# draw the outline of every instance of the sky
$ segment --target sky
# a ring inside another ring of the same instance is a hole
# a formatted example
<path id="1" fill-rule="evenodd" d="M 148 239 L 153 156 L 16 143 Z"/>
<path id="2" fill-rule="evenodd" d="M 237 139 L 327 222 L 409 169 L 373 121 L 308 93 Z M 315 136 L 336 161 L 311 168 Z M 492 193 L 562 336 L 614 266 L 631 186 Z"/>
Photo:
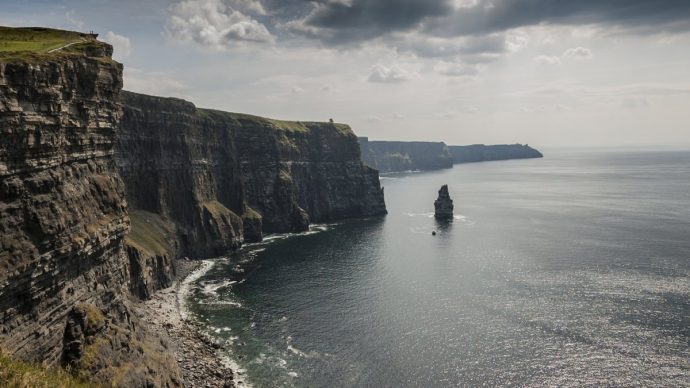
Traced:
<path id="1" fill-rule="evenodd" d="M 124 83 L 127 90 L 155 95 L 181 97 L 199 106 L 290 120 L 325 121 L 329 119 L 350 124 L 357 134 L 375 140 L 424 140 L 460 144 L 526 143 L 548 147 L 591 146 L 604 147 L 631 146 L 690 147 L 690 0 L 308 0 L 0 0 L 0 26 L 43 26 L 100 33 L 100 38 L 114 45 L 116 59 L 124 64 Z"/>

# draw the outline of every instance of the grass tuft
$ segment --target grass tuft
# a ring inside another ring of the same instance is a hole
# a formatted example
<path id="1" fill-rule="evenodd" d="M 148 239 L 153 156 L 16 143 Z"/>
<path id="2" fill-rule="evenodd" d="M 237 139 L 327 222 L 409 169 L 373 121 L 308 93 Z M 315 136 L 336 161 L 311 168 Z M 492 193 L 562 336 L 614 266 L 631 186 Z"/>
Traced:
<path id="1" fill-rule="evenodd" d="M 80 388 L 97 387 L 97 386 L 76 378 L 63 369 L 48 369 L 41 366 L 25 362 L 15 360 L 4 354 L 0 353 L 0 386 L 11 388 Z"/>

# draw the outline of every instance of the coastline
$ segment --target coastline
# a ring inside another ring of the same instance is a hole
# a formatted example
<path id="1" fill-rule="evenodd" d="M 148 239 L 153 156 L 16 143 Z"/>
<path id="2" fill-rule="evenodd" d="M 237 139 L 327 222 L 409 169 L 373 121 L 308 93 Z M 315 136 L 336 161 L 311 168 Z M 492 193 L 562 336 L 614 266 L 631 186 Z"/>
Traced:
<path id="1" fill-rule="evenodd" d="M 191 319 L 185 307 L 185 300 L 191 288 L 190 284 L 202 276 L 212 268 L 214 263 L 208 260 L 202 261 L 195 261 L 181 258 L 177 263 L 178 278 L 171 287 L 157 292 L 151 299 L 145 302 L 140 314 L 148 324 L 150 329 L 160 335 L 162 344 L 173 354 L 178 363 L 184 379 L 185 387 L 245 387 L 250 386 L 242 378 L 239 368 L 221 352 L 223 346 L 214 342 L 211 338 L 202 331 L 200 326 Z"/>

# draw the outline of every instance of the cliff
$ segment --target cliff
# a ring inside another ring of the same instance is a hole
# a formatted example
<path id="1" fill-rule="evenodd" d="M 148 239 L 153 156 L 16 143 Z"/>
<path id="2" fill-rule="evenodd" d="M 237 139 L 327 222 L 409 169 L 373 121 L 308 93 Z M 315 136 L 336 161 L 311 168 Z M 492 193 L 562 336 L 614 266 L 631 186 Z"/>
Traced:
<path id="1" fill-rule="evenodd" d="M 510 145 L 480 145 L 458 146 L 448 146 L 454 164 L 488 161 L 506 160 L 515 159 L 542 158 L 543 156 L 541 152 L 527 145 L 516 144 Z"/>
<path id="2" fill-rule="evenodd" d="M 46 29 L 4 29 L 2 38 L 17 37 L 14 47 L 19 51 L 0 52 L 0 267 L 0 348 L 10 356 L 31 361 L 39 361 L 52 366 L 67 365 L 97 381 L 126 385 L 172 384 L 181 382 L 175 361 L 166 356 L 159 340 L 150 335 L 136 319 L 132 305 L 130 259 L 126 253 L 124 241 L 130 225 L 125 198 L 125 189 L 113 159 L 115 136 L 122 113 L 119 98 L 122 81 L 122 66 L 111 59 L 112 47 L 85 35 Z M 55 52 L 32 48 L 45 37 L 47 47 L 72 41 L 70 48 Z M 25 44 L 32 49 L 22 51 Z"/>
<path id="3" fill-rule="evenodd" d="M 0 354 L 26 361 L 68 367 L 77 376 L 100 383 L 118 386 L 179 386 L 183 384 L 177 360 L 173 358 L 164 333 L 154 333 L 140 317 L 142 303 L 158 290 L 171 286 L 177 272 L 175 259 L 181 256 L 200 258 L 224 254 L 247 241 L 260 241 L 264 232 L 288 232 L 305 230 L 312 223 L 387 213 L 377 171 L 362 164 L 356 137 L 346 124 L 288 122 L 198 108 L 183 100 L 122 92 L 122 65 L 112 60 L 112 47 L 86 34 L 40 28 L 0 28 L 0 321 Z"/>
<path id="4" fill-rule="evenodd" d="M 383 172 L 407 171 L 412 170 L 431 170 L 447 168 L 452 168 L 453 163 L 451 155 L 445 143 L 441 142 L 409 142 L 387 141 L 371 141 L 364 137 L 359 137 L 359 142 L 361 150 L 362 159 L 364 163 Z"/>
<path id="5" fill-rule="evenodd" d="M 264 233 L 302 231 L 312 222 L 325 222 L 344 218 L 384 214 L 386 211 L 377 171 L 362 165 L 356 137 L 347 125 L 328 123 L 289 122 L 246 115 L 197 108 L 191 103 L 182 100 L 122 92 L 124 115 L 118 136 L 117 163 L 127 188 L 127 197 L 131 208 L 155 214 L 173 222 L 180 248 L 178 254 L 199 257 L 214 256 L 238 247 L 244 241 L 259 241 Z"/>

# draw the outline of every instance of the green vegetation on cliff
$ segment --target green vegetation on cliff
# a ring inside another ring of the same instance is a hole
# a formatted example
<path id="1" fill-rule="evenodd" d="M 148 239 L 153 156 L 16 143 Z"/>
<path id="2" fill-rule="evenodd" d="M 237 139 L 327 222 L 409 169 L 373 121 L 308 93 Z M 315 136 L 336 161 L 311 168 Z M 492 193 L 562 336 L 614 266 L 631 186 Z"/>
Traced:
<path id="1" fill-rule="evenodd" d="M 152 255 L 162 256 L 172 253 L 169 240 L 174 237 L 174 227 L 157 214 L 139 210 L 130 210 L 131 227 L 130 232 L 126 238 L 126 243 L 129 245 L 145 251 Z"/>
<path id="2" fill-rule="evenodd" d="M 88 383 L 74 377 L 63 369 L 48 369 L 41 366 L 15 360 L 3 354 L 0 354 L 0 386 L 11 388 L 78 388 L 97 387 L 95 385 Z"/>
<path id="3" fill-rule="evenodd" d="M 111 46 L 97 40 L 93 35 L 61 30 L 37 27 L 16 28 L 0 26 L 0 59 L 8 62 L 25 61 L 33 62 L 57 59 L 63 56 L 73 54 L 81 54 L 89 56 L 109 56 Z"/>
<path id="4" fill-rule="evenodd" d="M 220 119 L 229 119 L 241 122 L 246 121 L 255 122 L 258 126 L 289 132 L 308 132 L 311 128 L 316 126 L 331 125 L 342 134 L 347 135 L 354 134 L 349 125 L 337 123 L 313 122 L 290 121 L 273 119 L 247 114 L 226 112 L 212 109 L 197 109 L 197 113 L 202 117 Z"/>

